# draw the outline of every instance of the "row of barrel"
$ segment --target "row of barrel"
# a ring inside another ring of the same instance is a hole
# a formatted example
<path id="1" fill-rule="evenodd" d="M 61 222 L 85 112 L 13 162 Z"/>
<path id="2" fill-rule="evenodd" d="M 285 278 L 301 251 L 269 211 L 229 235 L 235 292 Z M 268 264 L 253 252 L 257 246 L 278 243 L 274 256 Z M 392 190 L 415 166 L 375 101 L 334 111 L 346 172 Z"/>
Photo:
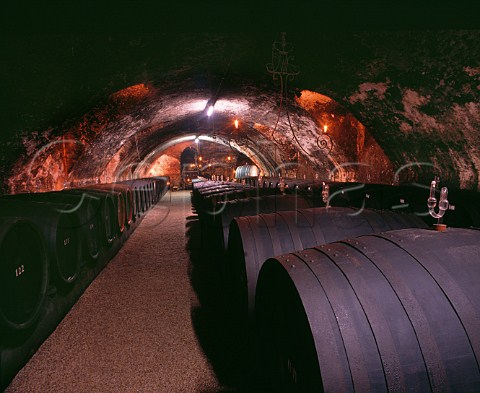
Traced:
<path id="1" fill-rule="evenodd" d="M 235 323 L 255 338 L 252 358 L 245 365 L 256 364 L 258 390 L 268 392 L 424 392 L 447 391 L 471 392 L 480 391 L 480 305 L 477 300 L 480 293 L 480 236 L 478 216 L 480 198 L 477 193 L 453 193 L 457 208 L 449 212 L 462 227 L 439 232 L 430 229 L 430 218 L 411 208 L 425 210 L 429 191 L 419 187 L 400 187 L 343 183 L 331 183 L 328 207 L 322 198 L 313 196 L 314 185 L 302 192 L 300 187 L 282 185 L 283 193 L 269 194 L 262 191 L 279 187 L 253 187 L 230 183 L 205 182 L 194 186 L 192 201 L 200 219 L 204 242 L 216 245 L 229 308 L 233 310 Z M 365 208 L 366 200 L 384 206 L 393 205 L 390 210 Z M 458 208 L 473 201 L 478 204 Z"/>
<path id="2" fill-rule="evenodd" d="M 18 369 L 45 338 L 69 309 L 87 286 L 122 245 L 147 211 L 159 201 L 168 189 L 169 180 L 166 176 L 131 180 L 106 184 L 94 184 L 84 187 L 51 192 L 4 195 L 0 197 L 0 328 L 2 332 L 2 341 L 0 345 L 0 386 L 5 385 Z"/>
<path id="3" fill-rule="evenodd" d="M 262 189 L 277 190 L 287 194 L 293 194 L 316 200 L 321 199 L 325 183 L 329 188 L 329 201 L 330 205 L 400 211 L 420 216 L 429 224 L 433 224 L 434 219 L 429 216 L 424 194 L 429 191 L 429 185 L 416 183 L 397 186 L 385 184 L 372 184 L 353 182 L 333 182 L 329 183 L 318 181 L 295 179 L 264 178 L 259 184 Z M 459 189 L 450 187 L 448 191 L 448 198 L 450 202 L 450 208 L 444 219 L 444 223 L 450 226 L 459 227 L 480 226 L 480 194 L 476 191 Z"/>

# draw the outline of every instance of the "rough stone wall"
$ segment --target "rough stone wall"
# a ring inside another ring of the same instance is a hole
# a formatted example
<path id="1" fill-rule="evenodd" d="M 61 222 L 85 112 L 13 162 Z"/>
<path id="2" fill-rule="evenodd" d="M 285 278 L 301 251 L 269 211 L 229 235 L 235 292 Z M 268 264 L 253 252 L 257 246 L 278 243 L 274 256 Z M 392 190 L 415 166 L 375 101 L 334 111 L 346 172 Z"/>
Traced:
<path id="1" fill-rule="evenodd" d="M 445 183 L 467 189 L 478 189 L 480 165 L 479 149 L 480 143 L 480 48 L 480 31 L 475 30 L 459 31 L 398 31 L 355 34 L 352 44 L 345 43 L 352 51 L 354 63 L 342 65 L 342 73 L 351 75 L 343 81 L 326 82 L 327 91 L 335 90 L 334 96 L 351 111 L 367 127 L 390 159 L 395 169 L 417 163 L 414 178 L 420 181 L 427 181 L 438 174 Z"/>
<path id="2" fill-rule="evenodd" d="M 40 133 L 35 132 L 22 138 L 23 150 L 12 167 L 11 174 L 7 181 L 8 192 L 12 193 L 57 190 L 70 186 L 82 185 L 95 182 L 113 181 L 118 178 L 117 167 L 121 161 L 123 152 L 120 146 L 114 145 L 116 154 L 107 161 L 104 168 L 97 164 L 108 157 L 94 157 L 92 163 L 97 166 L 98 171 L 72 176 L 71 172 L 86 149 L 97 141 L 98 137 L 113 123 L 122 119 L 147 98 L 151 92 L 151 88 L 143 84 L 139 84 L 122 90 L 111 95 L 107 103 L 97 108 L 92 109 L 78 119 L 69 120 L 56 128 L 49 128 Z"/>
<path id="3" fill-rule="evenodd" d="M 151 167 L 146 176 L 170 176 L 170 181 L 172 186 L 178 186 L 181 180 L 180 165 L 180 161 L 179 159 L 166 154 L 161 155 Z"/>
<path id="4" fill-rule="evenodd" d="M 319 93 L 304 90 L 295 100 L 312 115 L 319 127 L 320 133 L 328 135 L 332 142 L 330 155 L 338 159 L 334 160 L 341 165 L 331 171 L 335 176 L 338 171 L 345 180 L 376 183 L 393 183 L 394 172 L 392 164 L 380 146 L 363 124 L 334 100 Z"/>
<path id="5" fill-rule="evenodd" d="M 8 79 L 4 84 L 8 99 L 2 106 L 7 121 L 3 124 L 0 161 L 2 181 L 12 191 L 59 189 L 67 181 L 87 181 L 100 176 L 104 170 L 113 173 L 117 166 L 134 165 L 163 139 L 199 129 L 191 115 L 199 112 L 192 105 L 200 99 L 210 98 L 217 92 L 230 106 L 225 107 L 225 115 L 249 119 L 248 130 L 259 140 L 276 127 L 278 99 L 265 85 L 272 82 L 264 67 L 269 60 L 272 36 L 242 36 L 238 38 L 217 36 L 185 37 L 176 41 L 169 37 L 140 37 L 136 40 L 106 37 L 92 42 L 88 37 L 60 38 L 23 37 L 12 40 L 5 50 Z M 316 124 L 299 112 L 291 111 L 293 122 L 306 153 L 302 151 L 303 159 L 325 172 L 354 159 L 374 167 L 386 168 L 386 172 L 371 173 L 363 166 L 357 169 L 355 176 L 389 182 L 394 172 L 406 166 L 399 174 L 399 180 L 429 181 L 436 174 L 444 184 L 471 189 L 480 187 L 480 30 L 390 31 L 333 31 L 290 35 L 300 73 L 291 86 L 327 95 L 346 108 L 334 118 L 321 114 L 317 115 Z M 276 151 L 282 162 L 295 162 L 290 146 L 297 147 L 283 115 L 279 122 L 278 144 L 263 145 L 269 166 L 277 166 Z M 315 136 L 327 120 L 337 122 L 329 129 L 336 146 L 329 157 L 316 148 Z M 366 127 L 363 133 L 359 124 L 351 126 L 352 116 Z M 320 103 L 328 107 L 329 100 Z M 64 145 L 62 140 L 73 140 Z"/>

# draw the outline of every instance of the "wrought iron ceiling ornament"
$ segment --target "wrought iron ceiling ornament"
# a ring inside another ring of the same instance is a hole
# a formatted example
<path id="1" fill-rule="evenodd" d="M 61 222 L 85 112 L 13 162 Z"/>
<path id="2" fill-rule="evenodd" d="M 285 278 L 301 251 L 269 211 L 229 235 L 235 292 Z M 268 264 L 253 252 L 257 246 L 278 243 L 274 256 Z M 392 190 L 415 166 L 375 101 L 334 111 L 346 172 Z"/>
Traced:
<path id="1" fill-rule="evenodd" d="M 273 140 L 276 142 L 274 135 L 277 128 L 284 100 L 286 101 L 288 97 L 287 81 L 293 81 L 294 77 L 299 74 L 297 67 L 291 63 L 295 58 L 289 54 L 293 49 L 292 45 L 286 41 L 286 32 L 281 32 L 281 41 L 274 41 L 272 47 L 272 62 L 266 65 L 267 72 L 271 74 L 274 81 L 280 80 L 280 101 L 276 123 L 271 135 Z M 333 147 L 333 142 L 330 136 L 324 132 L 318 136 L 316 142 L 320 150 L 327 150 L 327 154 L 330 153 Z M 298 139 L 290 118 L 288 107 L 286 107 L 286 113 L 289 127 L 292 133 L 294 139 L 302 151 L 308 156 L 309 154 L 302 146 Z"/>
<path id="2" fill-rule="evenodd" d="M 333 148 L 333 141 L 331 137 L 325 132 L 317 136 L 316 143 L 320 150 L 327 150 L 327 155 L 328 153 L 329 155 Z"/>
<path id="3" fill-rule="evenodd" d="M 288 80 L 292 81 L 296 75 L 300 74 L 299 73 L 294 65 L 289 64 L 289 61 L 294 59 L 293 56 L 289 56 L 289 50 L 293 49 L 292 45 L 286 42 L 285 37 L 287 33 L 283 32 L 281 34 L 281 41 L 274 41 L 272 48 L 272 62 L 266 65 L 268 71 L 272 76 L 274 81 L 280 78 L 281 85 L 283 88 L 283 83 L 288 81 Z"/>

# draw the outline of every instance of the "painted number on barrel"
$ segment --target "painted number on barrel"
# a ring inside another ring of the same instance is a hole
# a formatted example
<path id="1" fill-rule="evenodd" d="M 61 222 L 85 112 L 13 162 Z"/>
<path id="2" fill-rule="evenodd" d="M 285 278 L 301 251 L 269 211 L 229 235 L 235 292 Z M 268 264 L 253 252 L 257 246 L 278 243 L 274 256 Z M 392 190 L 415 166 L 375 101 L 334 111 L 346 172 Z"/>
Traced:
<path id="1" fill-rule="evenodd" d="M 63 242 L 64 246 L 67 246 L 70 242 L 70 238 L 65 238 Z"/>
<path id="2" fill-rule="evenodd" d="M 24 265 L 23 264 L 21 265 L 15 269 L 15 273 L 16 277 L 18 277 L 24 273 L 25 271 Z"/>

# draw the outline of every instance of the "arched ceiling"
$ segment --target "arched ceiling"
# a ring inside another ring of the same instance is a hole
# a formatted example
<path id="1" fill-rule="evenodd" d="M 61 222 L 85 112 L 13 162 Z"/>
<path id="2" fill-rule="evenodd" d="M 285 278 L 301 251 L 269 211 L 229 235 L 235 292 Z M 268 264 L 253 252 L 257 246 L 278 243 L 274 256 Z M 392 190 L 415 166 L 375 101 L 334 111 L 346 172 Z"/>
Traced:
<path id="1" fill-rule="evenodd" d="M 172 92 L 159 91 L 152 87 L 143 86 L 146 98 L 140 101 L 131 112 L 110 123 L 85 151 L 75 165 L 74 174 L 92 173 L 105 166 L 117 153 L 123 155 L 122 162 L 126 165 L 147 165 L 166 148 L 174 143 L 188 139 L 193 140 L 196 136 L 230 146 L 234 149 L 252 158 L 266 172 L 274 172 L 275 167 L 286 158 L 279 155 L 286 150 L 282 145 L 295 146 L 293 136 L 286 117 L 278 115 L 275 92 L 262 90 L 251 86 L 247 89 L 229 90 L 216 100 L 214 113 L 210 118 L 206 113 L 207 102 L 211 99 L 211 92 L 191 89 L 186 86 L 181 88 L 181 94 L 176 90 Z M 294 126 L 295 135 L 302 140 L 302 148 L 319 169 L 326 168 L 329 160 L 327 154 L 318 154 L 316 139 L 318 126 L 305 110 L 297 106 L 291 108 L 290 121 Z M 234 119 L 239 119 L 239 129 L 235 128 Z"/>
<path id="2" fill-rule="evenodd" d="M 98 177 L 106 172 L 119 173 L 121 168 L 148 166 L 168 145 L 186 137 L 193 138 L 199 135 L 229 145 L 255 159 L 266 172 L 286 162 L 303 160 L 323 177 L 331 170 L 353 160 L 366 163 L 372 168 L 388 166 L 388 171 L 376 174 L 385 182 L 395 181 L 393 173 L 406 165 L 411 171 L 404 177 L 423 180 L 435 173 L 452 185 L 475 189 L 479 186 L 480 158 L 480 65 L 479 30 L 415 30 L 287 32 L 287 39 L 292 45 L 292 64 L 300 71 L 284 88 L 287 97 L 281 102 L 279 85 L 267 71 L 273 41 L 281 38 L 279 33 L 178 34 L 174 33 L 139 34 L 9 34 L 2 37 L 2 52 L 6 55 L 2 81 L 8 99 L 2 108 L 1 161 L 5 189 L 20 190 L 41 172 L 57 174 L 50 187 L 59 187 L 64 181 Z M 325 115 L 333 115 L 329 132 L 334 144 L 333 151 L 319 147 Z M 204 113 L 208 99 L 216 102 L 214 115 L 210 118 Z M 42 167 L 30 174 L 25 172 L 34 159 L 42 161 Z M 234 129 L 233 118 L 239 118 L 240 128 Z"/>

